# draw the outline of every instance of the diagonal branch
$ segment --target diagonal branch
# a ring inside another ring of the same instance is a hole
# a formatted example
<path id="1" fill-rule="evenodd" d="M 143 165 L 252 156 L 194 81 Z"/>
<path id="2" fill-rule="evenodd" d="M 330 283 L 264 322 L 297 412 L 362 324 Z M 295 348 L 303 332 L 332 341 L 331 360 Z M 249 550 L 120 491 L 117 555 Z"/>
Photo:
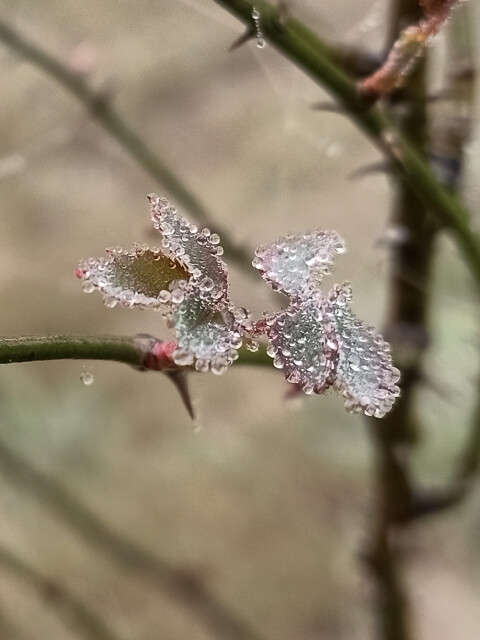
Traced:
<path id="1" fill-rule="evenodd" d="M 387 114 L 378 108 L 369 107 L 361 97 L 356 83 L 352 77 L 345 73 L 332 56 L 329 48 L 310 30 L 300 22 L 292 18 L 278 20 L 278 10 L 270 3 L 263 0 L 252 2 L 248 0 L 214 0 L 250 27 L 252 20 L 251 16 L 253 4 L 260 13 L 263 36 L 317 82 L 330 92 L 391 163 L 398 177 L 416 194 L 438 219 L 440 223 L 450 229 L 480 290 L 480 240 L 469 224 L 469 215 L 459 198 L 438 182 L 431 170 L 425 155 L 406 137 L 402 135 Z"/>
<path id="2" fill-rule="evenodd" d="M 185 185 L 162 159 L 154 153 L 142 138 L 126 122 L 117 112 L 107 96 L 92 89 L 82 76 L 69 68 L 15 30 L 1 19 L 0 21 L 0 41 L 19 55 L 51 77 L 60 85 L 76 97 L 85 107 L 91 115 L 153 179 L 169 191 L 176 201 L 189 210 L 199 223 L 215 228 L 222 238 L 222 243 L 227 256 L 247 271 L 251 261 L 250 251 L 233 241 L 226 230 L 221 228 L 199 200 Z M 248 273 L 252 275 L 249 268 Z"/>
<path id="3" fill-rule="evenodd" d="M 51 606 L 68 625 L 76 629 L 88 640 L 118 640 L 118 635 L 111 630 L 100 616 L 91 610 L 60 584 L 44 576 L 7 548 L 0 546 L 0 565 L 8 571 L 18 576 L 31 586 L 45 602 L 47 605 Z"/>
<path id="4" fill-rule="evenodd" d="M 262 640 L 262 636 L 212 593 L 202 581 L 191 571 L 178 568 L 113 530 L 56 480 L 38 470 L 25 459 L 10 449 L 4 442 L 0 441 L 0 472 L 14 485 L 26 491 L 37 498 L 42 505 L 70 526 L 79 537 L 102 553 L 123 570 L 137 574 L 176 601 L 185 605 L 205 628 L 222 640 Z"/>

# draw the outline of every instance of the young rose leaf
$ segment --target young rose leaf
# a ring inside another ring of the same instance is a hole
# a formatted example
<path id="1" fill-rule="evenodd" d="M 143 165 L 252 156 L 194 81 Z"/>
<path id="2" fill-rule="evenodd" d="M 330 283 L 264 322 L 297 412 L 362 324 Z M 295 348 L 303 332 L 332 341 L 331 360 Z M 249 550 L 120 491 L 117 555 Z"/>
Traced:
<path id="1" fill-rule="evenodd" d="M 237 351 L 242 343 L 242 337 L 232 319 L 232 315 L 227 309 L 223 308 L 207 297 L 200 295 L 195 283 L 191 283 L 183 299 L 179 304 L 172 307 L 170 322 L 174 329 L 177 340 L 177 348 L 173 355 L 173 359 L 179 366 L 194 365 L 197 371 L 211 371 L 217 374 L 223 373 L 227 368 L 238 356 Z"/>
<path id="2" fill-rule="evenodd" d="M 397 384 L 400 378 L 400 371 L 393 366 L 389 344 L 371 327 L 357 319 L 350 306 L 352 298 L 350 285 L 335 286 L 328 296 L 328 304 L 338 338 L 338 360 L 335 387 L 346 400 L 345 405 L 348 411 L 354 412 L 363 410 L 366 415 L 380 418 L 390 411 L 400 391 Z"/>
<path id="3" fill-rule="evenodd" d="M 76 271 L 76 275 L 84 282 L 83 287 L 86 292 L 98 290 L 103 294 L 105 305 L 112 307 L 119 303 L 127 307 L 134 307 L 158 309 L 163 304 L 168 303 L 172 295 L 170 289 L 174 288 L 174 283 L 187 280 L 190 276 L 184 265 L 163 254 L 159 249 L 149 249 L 142 247 L 135 246 L 131 251 L 123 250 L 119 248 L 107 250 L 107 257 L 93 258 L 81 261 Z"/>
<path id="4" fill-rule="evenodd" d="M 333 384 L 335 377 L 338 354 L 338 346 L 337 337 L 326 317 L 326 302 L 323 296 L 318 295 L 302 301 L 293 303 L 286 309 L 267 320 L 265 330 L 270 342 L 267 352 L 274 360 L 274 366 L 284 369 L 285 378 L 290 382 L 296 384 L 307 394 L 314 392 L 320 394 Z"/>
<path id="5" fill-rule="evenodd" d="M 352 296 L 349 283 L 334 286 L 326 299 L 318 292 L 293 302 L 285 310 L 266 320 L 265 330 L 270 342 L 267 352 L 274 358 L 274 366 L 283 369 L 286 380 L 299 386 L 304 392 L 322 394 L 332 386 L 344 397 L 347 410 L 354 412 L 363 410 L 366 415 L 382 417 L 391 409 L 400 392 L 397 385 L 401 373 L 393 366 L 389 346 L 375 330 L 357 319 L 350 307 Z"/>
<path id="6" fill-rule="evenodd" d="M 182 264 L 193 279 L 206 289 L 210 297 L 216 300 L 226 299 L 228 295 L 228 273 L 227 266 L 220 257 L 223 253 L 223 248 L 219 245 L 220 239 L 217 234 L 212 234 L 207 228 L 200 231 L 186 219 L 178 214 L 176 210 L 166 198 L 160 198 L 156 194 L 152 194 L 148 196 L 151 207 L 151 216 L 154 226 L 162 235 L 162 246 L 173 260 Z"/>
<path id="7" fill-rule="evenodd" d="M 255 252 L 255 258 L 252 263 L 254 267 L 258 269 L 263 278 L 276 290 L 290 296 L 299 296 L 317 288 L 324 276 L 332 272 L 333 268 L 333 260 L 336 254 L 345 252 L 345 245 L 340 236 L 334 231 L 323 231 L 318 229 L 313 231 L 302 234 L 281 237 L 273 243 L 258 247 Z"/>

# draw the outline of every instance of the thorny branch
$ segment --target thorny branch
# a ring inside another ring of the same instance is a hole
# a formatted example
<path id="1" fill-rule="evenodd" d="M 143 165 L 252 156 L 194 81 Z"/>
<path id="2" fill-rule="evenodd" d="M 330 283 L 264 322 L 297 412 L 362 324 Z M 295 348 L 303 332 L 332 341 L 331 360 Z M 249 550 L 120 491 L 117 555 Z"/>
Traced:
<path id="1" fill-rule="evenodd" d="M 221 228 L 199 200 L 184 184 L 175 173 L 147 144 L 134 129 L 129 126 L 116 110 L 109 96 L 92 88 L 83 76 L 68 67 L 0 19 L 0 41 L 26 60 L 47 74 L 82 103 L 90 114 L 124 149 L 150 176 L 174 196 L 175 200 L 189 210 L 200 224 L 214 227 L 222 234 L 224 248 L 227 256 L 251 275 L 249 251 L 232 240 L 227 230 Z"/>
<path id="2" fill-rule="evenodd" d="M 0 337 L 0 364 L 5 364 L 51 360 L 70 359 L 95 360 L 105 360 L 128 364 L 141 369 L 147 369 L 167 372 L 171 370 L 190 370 L 192 367 L 180 367 L 173 362 L 170 357 L 174 343 L 165 342 L 144 334 L 131 337 L 111 336 L 68 336 L 62 335 L 6 337 Z M 258 365 L 271 366 L 271 359 L 267 356 L 264 347 L 255 352 L 242 348 L 239 352 L 239 357 L 235 364 Z"/>
<path id="3" fill-rule="evenodd" d="M 470 225 L 468 212 L 458 197 L 440 184 L 434 175 L 425 156 L 398 128 L 384 110 L 369 106 L 360 96 L 356 81 L 342 69 L 332 55 L 330 48 L 301 22 L 289 16 L 283 16 L 279 19 L 278 9 L 271 3 L 261 0 L 253 2 L 249 0 L 214 0 L 237 17 L 250 28 L 252 23 L 251 12 L 254 4 L 261 15 L 263 36 L 335 97 L 349 115 L 369 137 L 390 162 L 394 172 L 418 196 L 437 218 L 439 222 L 451 231 L 480 290 L 480 240 Z"/>

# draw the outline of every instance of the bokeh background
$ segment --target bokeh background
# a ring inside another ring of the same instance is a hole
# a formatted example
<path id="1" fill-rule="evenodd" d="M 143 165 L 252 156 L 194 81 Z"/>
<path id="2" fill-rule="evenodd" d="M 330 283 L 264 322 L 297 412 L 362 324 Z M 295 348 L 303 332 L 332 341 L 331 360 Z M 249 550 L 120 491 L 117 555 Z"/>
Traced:
<path id="1" fill-rule="evenodd" d="M 178 567 L 200 577 L 218 598 L 268 637 L 283 640 L 361 640 L 372 636 L 371 589 L 357 559 L 372 515 L 370 442 L 364 421 L 346 414 L 335 396 L 285 400 L 287 385 L 276 370 L 235 367 L 223 377 L 192 375 L 190 381 L 198 418 L 195 429 L 169 381 L 160 374 L 140 373 L 120 364 L 67 361 L 3 366 L 0 370 L 0 438 L 66 487 L 114 529 Z M 380 156 L 343 115 L 311 111 L 310 105 L 329 96 L 271 48 L 259 49 L 252 42 L 229 54 L 227 49 L 243 27 L 211 0 L 42 0 L 1 0 L 0 16 L 71 67 L 86 66 L 92 87 L 108 92 L 122 116 L 177 173 L 235 240 L 252 248 L 281 234 L 319 226 L 339 230 L 350 250 L 338 259 L 337 277 L 353 280 L 356 312 L 364 319 L 381 327 L 388 291 L 389 251 L 381 240 L 388 231 L 392 186 L 384 175 L 352 180 L 351 173 Z M 78 258 L 101 255 L 107 246 L 154 241 L 144 195 L 164 191 L 56 83 L 0 44 L 0 334 L 7 336 L 25 334 L 167 334 L 157 313 L 104 308 L 98 295 L 85 296 L 73 274 Z M 0 543 L 46 576 L 63 585 L 108 621 L 121 639 L 204 640 L 212 637 L 183 603 L 171 599 L 136 574 L 122 570 L 46 508 L 42 500 L 2 475 L 0 498 Z M 427 367 L 430 383 L 422 387 L 417 398 L 426 429 L 414 463 L 420 479 L 438 483 L 448 478 L 468 427 L 479 351 L 478 321 L 472 283 L 453 245 L 445 238 L 439 246 L 432 311 L 432 344 Z M 414 529 L 406 567 L 420 636 L 426 640 L 476 640 L 480 633 L 480 494 L 478 490 L 463 507 Z M 4 640 L 68 639 L 82 636 L 55 614 L 55 604 L 0 562 L 0 637 Z M 380 49 L 387 2 L 367 0 L 292 0 L 290 10 L 332 41 Z M 262 281 L 232 267 L 234 300 L 258 314 L 279 304 Z M 480 213 L 480 143 L 474 138 L 469 148 L 463 191 L 472 211 Z M 83 369 L 95 376 L 91 386 L 81 384 Z M 441 60 L 442 37 L 434 49 Z"/>

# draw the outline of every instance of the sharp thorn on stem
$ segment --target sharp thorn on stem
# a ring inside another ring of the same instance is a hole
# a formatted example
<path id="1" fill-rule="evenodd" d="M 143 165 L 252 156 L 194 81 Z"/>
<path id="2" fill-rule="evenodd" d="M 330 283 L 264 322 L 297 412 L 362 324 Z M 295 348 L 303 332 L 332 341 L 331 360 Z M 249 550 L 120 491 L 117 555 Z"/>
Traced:
<path id="1" fill-rule="evenodd" d="M 348 174 L 348 179 L 352 180 L 356 180 L 370 175 L 379 173 L 386 174 L 392 173 L 394 169 L 391 163 L 382 161 L 380 162 L 372 163 L 358 168 Z"/>
<path id="2" fill-rule="evenodd" d="M 245 32 L 235 39 L 228 49 L 228 52 L 232 52 L 240 47 L 255 37 L 255 29 L 252 27 L 248 27 Z"/>
<path id="3" fill-rule="evenodd" d="M 333 102 L 321 101 L 312 104 L 311 107 L 312 110 L 320 111 L 324 112 L 342 114 L 346 114 L 346 109 L 343 107 Z"/>

